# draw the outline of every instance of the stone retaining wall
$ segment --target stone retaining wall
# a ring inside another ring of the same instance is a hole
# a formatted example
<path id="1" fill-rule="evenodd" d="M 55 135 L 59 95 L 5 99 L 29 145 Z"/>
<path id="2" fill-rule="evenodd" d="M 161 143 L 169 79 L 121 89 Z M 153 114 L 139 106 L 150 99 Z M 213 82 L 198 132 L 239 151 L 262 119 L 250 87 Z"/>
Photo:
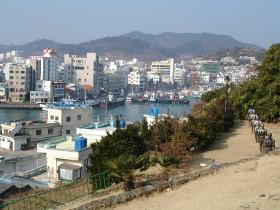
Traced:
<path id="1" fill-rule="evenodd" d="M 170 177 L 168 181 L 151 181 L 148 185 L 129 191 L 123 192 L 119 194 L 114 196 L 110 196 L 106 198 L 98 200 L 95 200 L 84 205 L 82 205 L 77 208 L 73 208 L 72 210 L 95 210 L 101 208 L 108 207 L 130 201 L 135 198 L 142 196 L 147 196 L 154 192 L 163 191 L 164 189 L 171 188 L 175 188 L 190 181 L 192 181 L 200 177 L 206 176 L 210 174 L 212 174 L 218 169 L 204 169 L 200 171 L 187 176 L 186 174 L 177 176 Z M 107 194 L 109 190 L 104 190 Z"/>

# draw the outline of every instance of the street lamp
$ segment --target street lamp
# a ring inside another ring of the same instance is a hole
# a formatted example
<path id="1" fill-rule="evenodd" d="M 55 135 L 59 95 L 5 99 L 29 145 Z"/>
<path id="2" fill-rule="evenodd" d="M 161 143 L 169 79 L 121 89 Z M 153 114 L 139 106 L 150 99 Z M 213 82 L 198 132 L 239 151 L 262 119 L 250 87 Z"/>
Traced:
<path id="1" fill-rule="evenodd" d="M 228 119 L 227 114 L 227 108 L 228 98 L 229 84 L 230 80 L 229 76 L 226 76 L 224 80 L 225 84 L 225 105 L 224 109 L 225 113 L 225 117 L 226 123 Z"/>

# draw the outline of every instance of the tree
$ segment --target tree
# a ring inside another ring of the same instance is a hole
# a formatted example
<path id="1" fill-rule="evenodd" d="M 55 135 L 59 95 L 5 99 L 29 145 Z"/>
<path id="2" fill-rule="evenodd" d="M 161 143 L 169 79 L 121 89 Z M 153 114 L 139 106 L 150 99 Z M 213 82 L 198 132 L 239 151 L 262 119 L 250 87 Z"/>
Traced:
<path id="1" fill-rule="evenodd" d="M 141 136 L 145 143 L 148 149 L 151 149 L 152 148 L 151 141 L 152 137 L 151 139 L 151 133 L 148 127 L 148 124 L 146 119 L 145 118 L 142 120 L 141 127 Z"/>
<path id="2" fill-rule="evenodd" d="M 102 138 L 100 142 L 97 142 L 91 145 L 92 155 L 90 156 L 91 166 L 89 167 L 92 175 L 105 171 L 104 161 L 111 159 L 114 159 L 121 155 L 125 153 L 138 156 L 146 152 L 147 151 L 145 143 L 143 139 L 140 135 L 140 129 L 138 125 L 129 125 L 124 129 L 116 129 L 113 134 L 107 133 L 107 136 Z"/>
<path id="3" fill-rule="evenodd" d="M 140 172 L 141 171 L 146 169 L 149 162 L 149 155 L 148 153 L 138 156 L 127 154 L 124 153 L 117 158 L 112 160 L 105 161 L 104 163 L 106 168 L 110 173 L 110 175 L 119 179 L 124 182 L 124 189 L 125 191 L 130 190 L 135 188 L 135 176 L 136 176 L 135 172 L 138 168 Z"/>
<path id="4" fill-rule="evenodd" d="M 271 46 L 269 50 L 266 51 L 263 61 L 259 68 L 259 74 L 257 77 L 250 80 L 238 86 L 234 87 L 232 92 L 230 95 L 230 99 L 232 102 L 238 117 L 243 119 L 246 115 L 247 111 L 249 107 L 253 107 L 262 119 L 268 121 L 275 121 L 279 120 L 280 114 L 280 96 L 277 90 L 280 83 L 280 44 L 276 44 Z"/>

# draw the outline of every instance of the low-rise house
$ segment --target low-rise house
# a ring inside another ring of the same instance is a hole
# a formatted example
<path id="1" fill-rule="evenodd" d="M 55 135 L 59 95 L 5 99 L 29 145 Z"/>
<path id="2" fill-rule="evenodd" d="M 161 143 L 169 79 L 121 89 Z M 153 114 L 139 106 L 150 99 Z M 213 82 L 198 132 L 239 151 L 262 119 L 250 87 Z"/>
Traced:
<path id="1" fill-rule="evenodd" d="M 48 176 L 51 181 L 63 180 L 72 181 L 86 177 L 88 175 L 87 166 L 89 166 L 90 160 L 89 162 L 89 157 L 92 153 L 90 146 L 91 141 L 88 141 L 84 138 L 80 136 L 79 137 L 63 136 L 40 143 L 37 146 L 37 151 L 39 152 L 46 153 L 47 161 L 47 170 Z"/>
<path id="2" fill-rule="evenodd" d="M 9 123 L 1 124 L 1 127 L 2 135 L 8 136 L 7 137 L 3 139 L 8 139 L 6 140 L 11 141 L 13 140 L 10 138 L 14 136 L 10 136 L 15 134 L 14 139 L 17 140 L 17 144 L 27 144 L 28 148 L 36 146 L 38 142 L 46 140 L 53 137 L 61 136 L 61 127 L 59 123 L 47 123 L 43 121 L 27 121 L 19 120 L 14 122 Z M 24 134 L 24 137 L 26 137 L 26 142 L 23 141 L 23 137 L 19 138 L 20 134 Z M 20 150 L 18 146 L 16 150 Z M 7 145 L 5 148 L 8 149 Z M 12 144 L 15 145 L 15 143 Z"/>
<path id="3" fill-rule="evenodd" d="M 6 134 L 0 134 L 0 148 L 7 149 L 7 150 L 16 151 L 23 150 L 27 148 L 28 135 L 21 133 L 10 133 Z"/>

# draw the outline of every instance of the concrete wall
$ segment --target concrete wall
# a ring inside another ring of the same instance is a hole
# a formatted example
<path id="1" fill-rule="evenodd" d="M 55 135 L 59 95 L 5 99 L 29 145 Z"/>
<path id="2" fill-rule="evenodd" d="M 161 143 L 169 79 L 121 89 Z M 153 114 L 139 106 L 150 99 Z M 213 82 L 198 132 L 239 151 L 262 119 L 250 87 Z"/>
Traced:
<path id="1" fill-rule="evenodd" d="M 38 168 L 42 166 L 46 166 L 47 164 L 46 159 L 47 161 L 45 154 L 37 154 L 39 155 L 34 155 L 26 157 L 21 157 L 8 160 L 7 160 L 2 163 L 0 163 L 0 174 L 2 175 L 6 175 L 17 172 L 18 171 L 23 171 L 21 172 L 29 171 L 33 169 Z"/>
<path id="2" fill-rule="evenodd" d="M 62 135 L 69 135 L 73 136 L 76 135 L 76 128 L 86 124 L 88 124 L 92 122 L 92 109 L 87 107 L 88 108 L 79 107 L 77 108 L 69 109 L 48 109 L 48 122 L 52 123 L 55 122 L 59 122 L 62 126 Z M 78 120 L 78 115 L 81 115 L 81 120 Z M 67 117 L 70 117 L 70 122 L 67 122 Z M 70 130 L 70 134 L 66 132 L 68 131 L 66 130 Z M 56 120 L 56 117 L 58 117 L 58 120 Z M 53 115 L 53 120 L 52 118 Z"/>
<path id="3" fill-rule="evenodd" d="M 8 150 L 17 151 L 21 150 L 21 145 L 27 143 L 27 136 L 20 136 L 12 137 L 4 135 L 0 135 L 0 148 L 6 149 Z"/>
<path id="4" fill-rule="evenodd" d="M 90 147 L 88 148 L 83 150 L 79 152 L 75 151 L 65 150 L 47 149 L 39 151 L 41 152 L 46 152 L 47 161 L 47 165 L 49 176 L 52 178 L 58 179 L 58 175 L 57 171 L 59 166 L 63 163 L 69 163 L 75 165 L 82 166 L 82 171 L 81 175 L 82 177 L 86 176 L 87 173 L 86 168 L 86 163 L 90 161 L 88 161 L 89 156 L 92 152 L 91 148 Z"/>
<path id="5" fill-rule="evenodd" d="M 44 124 L 45 123 L 41 124 L 26 125 L 24 128 L 26 134 L 30 135 L 31 140 L 30 144 L 31 143 L 32 145 L 39 142 L 40 141 L 46 140 L 50 138 L 60 136 L 61 134 L 61 126 L 57 123 L 50 123 Z M 41 130 L 41 135 L 36 135 L 36 130 Z M 53 131 L 52 135 L 51 133 L 48 133 L 48 129 L 52 129 Z"/>

